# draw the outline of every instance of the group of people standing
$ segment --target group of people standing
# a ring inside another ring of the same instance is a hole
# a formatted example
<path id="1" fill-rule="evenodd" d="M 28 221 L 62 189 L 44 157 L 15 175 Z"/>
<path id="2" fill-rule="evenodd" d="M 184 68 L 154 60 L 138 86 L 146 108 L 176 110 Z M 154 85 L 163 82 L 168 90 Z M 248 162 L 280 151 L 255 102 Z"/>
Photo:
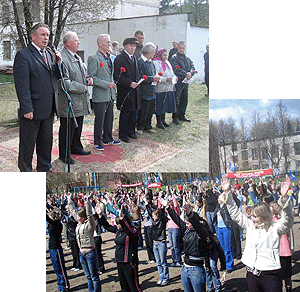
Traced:
<path id="1" fill-rule="evenodd" d="M 138 278 L 139 252 L 142 252 L 145 241 L 149 264 L 156 263 L 158 274 L 156 285 L 165 286 L 170 282 L 169 267 L 181 267 L 181 278 L 184 291 L 221 291 L 227 275 L 234 269 L 233 258 L 240 259 L 246 266 L 248 291 L 253 292 L 262 291 L 267 292 L 282 291 L 282 281 L 284 280 L 286 291 L 292 291 L 291 280 L 292 228 L 294 219 L 290 197 L 291 185 L 289 178 L 279 184 L 279 190 L 273 187 L 273 199 L 266 193 L 261 193 L 258 203 L 248 206 L 242 195 L 244 187 L 249 184 L 249 197 L 255 197 L 252 193 L 260 187 L 253 187 L 251 180 L 242 186 L 237 182 L 232 186 L 228 177 L 224 175 L 218 188 L 213 182 L 210 188 L 206 182 L 196 182 L 182 188 L 167 187 L 166 191 L 159 190 L 154 193 L 150 190 L 124 191 L 119 189 L 114 192 L 93 192 L 86 195 L 82 194 L 73 195 L 65 193 L 61 196 L 47 195 L 47 215 L 49 239 L 49 250 L 54 269 L 57 275 L 59 291 L 67 291 L 70 287 L 63 259 L 63 253 L 60 245 L 62 228 L 60 222 L 66 225 L 67 238 L 73 241 L 71 245 L 74 269 L 78 268 L 78 258 L 87 278 L 89 292 L 101 290 L 99 275 L 105 273 L 101 244 L 101 229 L 116 233 L 115 242 L 115 259 L 122 291 L 142 291 Z M 240 248 L 236 247 L 234 254 L 231 247 L 239 245 L 243 237 L 242 229 L 246 229 L 246 243 L 243 255 Z M 168 240 L 171 251 L 172 264 L 167 263 Z M 69 236 L 69 232 L 77 236 L 74 246 L 74 236 Z M 142 220 L 144 224 L 144 238 L 142 234 Z M 244 210 L 240 209 L 243 203 L 246 203 Z M 64 213 L 64 219 L 58 214 Z M 221 277 L 219 271 L 225 271 Z M 220 260 L 220 269 L 217 267 Z"/>
<path id="2" fill-rule="evenodd" d="M 169 126 L 165 118 L 165 113 L 172 113 L 172 121 L 177 125 L 182 121 L 190 122 L 185 115 L 188 102 L 188 82 L 196 72 L 191 59 L 185 55 L 186 43 L 179 42 L 175 52 L 167 61 L 168 54 L 167 50 L 149 42 L 143 45 L 144 35 L 143 31 L 137 31 L 134 37 L 128 37 L 123 42 L 124 49 L 119 53 L 118 48 L 118 43 L 114 41 L 114 49 L 111 51 L 111 40 L 109 34 L 101 34 L 97 39 L 97 49 L 96 53 L 88 57 L 87 66 L 78 54 L 80 42 L 76 32 L 68 31 L 63 38 L 63 48 L 61 53 L 50 50 L 48 46 L 50 31 L 47 25 L 39 23 L 32 28 L 31 35 L 32 43 L 26 48 L 17 52 L 14 62 L 14 71 L 15 85 L 19 102 L 20 136 L 18 166 L 21 171 L 32 171 L 32 160 L 35 144 L 37 156 L 37 171 L 44 171 L 49 172 L 51 168 L 51 154 L 53 138 L 53 123 L 54 111 L 60 117 L 59 140 L 59 159 L 74 165 L 74 161 L 68 153 L 79 155 L 90 155 L 91 151 L 85 150 L 81 142 L 81 138 L 84 116 L 92 113 L 88 90 L 88 86 L 93 86 L 92 103 L 95 115 L 94 128 L 94 146 L 96 150 L 103 151 L 105 146 L 113 144 L 117 145 L 123 142 L 130 143 L 132 139 L 136 139 L 146 131 L 150 133 L 156 133 L 151 124 L 152 116 L 156 113 L 157 121 L 157 127 L 163 129 Z M 115 100 L 117 108 L 120 112 L 119 123 L 119 140 L 113 140 L 112 133 L 114 116 L 113 111 Z"/>

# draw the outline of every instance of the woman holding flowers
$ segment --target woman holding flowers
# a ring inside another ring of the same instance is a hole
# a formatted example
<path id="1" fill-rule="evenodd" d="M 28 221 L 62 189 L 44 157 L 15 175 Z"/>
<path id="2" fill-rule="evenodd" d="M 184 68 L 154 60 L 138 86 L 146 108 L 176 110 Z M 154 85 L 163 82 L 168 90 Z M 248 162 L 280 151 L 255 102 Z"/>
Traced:
<path id="1" fill-rule="evenodd" d="M 175 84 L 178 79 L 174 73 L 171 65 L 167 59 L 168 55 L 166 49 L 162 48 L 156 54 L 153 60 L 156 70 L 156 75 L 160 76 L 160 82 L 156 86 L 156 107 L 155 111 L 157 119 L 157 127 L 165 130 L 165 127 L 169 127 L 165 120 L 165 113 L 176 113 L 175 88 Z"/>

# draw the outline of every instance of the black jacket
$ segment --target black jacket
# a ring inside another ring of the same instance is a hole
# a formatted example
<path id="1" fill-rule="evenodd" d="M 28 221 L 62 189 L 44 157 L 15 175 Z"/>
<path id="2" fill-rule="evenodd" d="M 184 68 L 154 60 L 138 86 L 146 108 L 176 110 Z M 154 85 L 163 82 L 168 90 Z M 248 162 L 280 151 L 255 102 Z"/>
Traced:
<path id="1" fill-rule="evenodd" d="M 164 209 L 161 209 L 161 218 L 155 221 L 153 219 L 152 232 L 152 240 L 159 241 L 161 241 L 166 240 L 166 225 L 168 221 L 168 219 L 166 216 Z M 147 210 L 149 215 L 152 216 L 152 208 L 148 205 L 146 205 Z"/>
<path id="2" fill-rule="evenodd" d="M 133 65 L 128 55 L 125 51 L 122 51 L 120 55 L 117 56 L 114 62 L 114 80 L 117 81 L 118 79 L 117 88 L 117 109 L 121 109 L 123 103 L 122 111 L 137 111 L 140 107 L 140 85 L 135 89 L 131 90 L 130 84 L 133 82 L 138 82 L 140 75 L 138 65 L 138 61 L 134 55 L 135 62 Z M 124 67 L 126 71 L 120 75 L 120 67 Z M 127 98 L 126 97 L 130 90 L 131 92 Z"/>
<path id="3" fill-rule="evenodd" d="M 196 266 L 203 266 L 204 260 L 208 257 L 207 241 L 208 237 L 208 233 L 205 227 L 200 223 L 201 219 L 196 212 L 191 212 L 188 217 L 190 222 L 193 226 L 195 230 L 190 230 L 186 227 L 186 223 L 182 220 L 180 218 L 172 208 L 168 206 L 167 210 L 174 223 L 179 226 L 181 233 L 183 236 L 183 241 L 184 261 L 187 265 Z"/>
<path id="4" fill-rule="evenodd" d="M 46 221 L 50 224 L 48 225 L 49 241 L 49 249 L 62 249 L 61 242 L 62 224 L 60 221 L 54 220 L 52 220 L 46 213 Z"/>
<path id="5" fill-rule="evenodd" d="M 227 208 L 225 204 L 224 203 L 222 207 L 220 207 L 219 203 L 215 210 L 213 216 L 213 222 L 217 222 L 217 213 L 220 211 L 221 216 L 227 228 L 231 227 L 232 223 L 233 225 L 233 220 L 231 218 Z"/>
<path id="6" fill-rule="evenodd" d="M 122 231 L 118 231 L 117 226 L 111 226 L 106 220 L 103 216 L 100 218 L 96 216 L 96 220 L 99 220 L 100 224 L 103 225 L 106 230 L 113 233 L 116 233 L 115 242 L 116 246 L 115 255 L 115 261 L 123 263 L 138 262 L 138 243 L 139 235 L 138 230 L 132 227 L 125 219 L 119 221 L 123 229 Z"/>
<path id="7" fill-rule="evenodd" d="M 45 52 L 47 58 L 48 66 L 44 61 L 41 55 L 35 47 L 31 43 L 29 46 L 17 52 L 14 62 L 14 74 L 15 86 L 20 105 L 20 110 L 19 112 L 20 118 L 24 118 L 23 115 L 30 112 L 33 112 L 33 116 L 35 120 L 48 119 L 52 111 L 55 110 L 55 99 L 57 98 L 58 90 L 58 83 L 57 81 L 60 77 L 59 69 L 54 59 L 54 55 L 48 48 Z"/>
<path id="8" fill-rule="evenodd" d="M 173 70 L 175 74 L 178 78 L 178 82 L 182 82 L 186 76 L 188 72 L 191 72 L 192 76 L 194 75 L 195 68 L 193 63 L 191 59 L 184 54 L 179 54 L 178 52 L 172 56 L 170 60 Z M 180 68 L 176 68 L 177 65 Z"/>

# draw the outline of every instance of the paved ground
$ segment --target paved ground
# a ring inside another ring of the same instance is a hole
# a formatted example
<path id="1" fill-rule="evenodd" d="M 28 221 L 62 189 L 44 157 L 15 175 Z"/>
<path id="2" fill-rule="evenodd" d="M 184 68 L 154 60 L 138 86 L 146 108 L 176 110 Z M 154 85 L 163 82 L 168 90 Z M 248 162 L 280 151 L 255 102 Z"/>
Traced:
<path id="1" fill-rule="evenodd" d="M 140 262 L 139 267 L 139 279 L 143 291 L 151 292 L 170 291 L 174 292 L 183 290 L 180 277 L 180 268 L 171 267 L 169 268 L 170 278 L 170 284 L 164 287 L 154 285 L 158 280 L 158 274 L 156 264 L 146 264 L 147 256 L 147 251 L 144 249 L 139 252 L 139 258 Z M 115 292 L 120 290 L 116 265 L 113 261 L 115 249 L 113 240 L 115 235 L 107 232 L 102 235 L 103 241 L 103 253 L 105 264 L 106 272 L 100 276 L 102 287 L 102 291 L 107 292 Z M 243 292 L 247 291 L 245 277 L 246 273 L 244 265 L 239 260 L 235 260 L 235 268 L 233 272 L 227 276 L 227 280 L 224 286 L 224 291 L 236 291 Z M 82 270 L 75 272 L 70 271 L 72 264 L 72 258 L 70 250 L 65 249 L 65 245 L 63 242 L 67 271 L 72 291 L 84 292 L 88 291 L 86 278 Z M 293 292 L 300 291 L 300 235 L 300 218 L 295 216 L 295 223 L 293 228 L 295 237 L 295 251 L 293 255 L 293 274 L 292 278 L 293 282 Z M 51 264 L 47 243 L 46 262 L 46 291 L 48 292 L 57 291 L 56 277 Z M 171 264 L 171 253 L 169 248 L 168 251 L 168 263 Z M 243 247 L 245 242 L 243 241 Z"/>

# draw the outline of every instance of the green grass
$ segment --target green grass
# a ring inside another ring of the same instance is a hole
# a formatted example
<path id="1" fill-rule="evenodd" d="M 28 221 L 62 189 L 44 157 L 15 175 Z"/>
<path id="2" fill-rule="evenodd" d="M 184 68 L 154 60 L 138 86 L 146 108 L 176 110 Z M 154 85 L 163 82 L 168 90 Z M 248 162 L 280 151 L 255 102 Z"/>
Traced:
<path id="1" fill-rule="evenodd" d="M 6 130 L 14 127 L 18 126 L 17 110 L 19 106 L 19 103 L 16 95 L 14 83 L 10 84 L 8 84 L 0 85 L 0 131 Z"/>
<path id="2" fill-rule="evenodd" d="M 189 101 L 186 113 L 187 117 L 193 121 L 191 123 L 183 122 L 178 126 L 172 123 L 172 114 L 166 114 L 166 121 L 172 125 L 164 130 L 156 128 L 156 118 L 154 115 L 152 122 L 152 127 L 157 130 L 157 134 L 144 133 L 143 137 L 148 139 L 153 140 L 176 147 L 181 149 L 189 147 L 203 138 L 207 138 L 208 136 L 209 98 L 205 97 L 206 89 L 205 85 L 192 83 L 189 88 Z M 3 84 L 0 89 L 0 131 L 6 130 L 17 126 L 17 109 L 19 105 L 16 95 L 14 84 Z M 119 116 L 119 112 L 114 106 L 114 128 L 118 129 Z M 85 121 L 93 123 L 94 119 L 94 115 L 85 116 Z"/>
<path id="3" fill-rule="evenodd" d="M 0 73 L 0 83 L 13 82 L 14 82 L 14 78 L 13 75 L 5 75 Z"/>

